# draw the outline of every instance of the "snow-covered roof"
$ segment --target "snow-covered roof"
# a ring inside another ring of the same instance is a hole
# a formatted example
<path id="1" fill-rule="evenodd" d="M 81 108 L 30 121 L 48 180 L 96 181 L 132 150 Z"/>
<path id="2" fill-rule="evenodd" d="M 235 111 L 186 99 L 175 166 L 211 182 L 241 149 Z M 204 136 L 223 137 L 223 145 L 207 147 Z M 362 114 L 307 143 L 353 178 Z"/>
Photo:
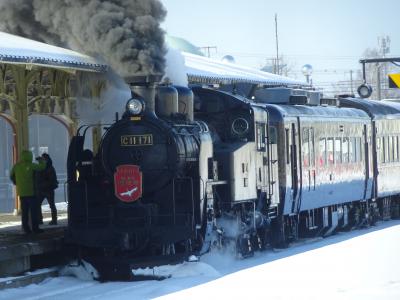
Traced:
<path id="1" fill-rule="evenodd" d="M 265 72 L 252 68 L 246 67 L 231 63 L 219 61 L 185 52 L 181 52 L 185 59 L 185 65 L 189 81 L 208 83 L 224 83 L 247 82 L 272 86 L 279 86 L 283 85 L 288 86 L 308 86 L 307 82 L 296 80 L 283 76 L 281 76 Z"/>
<path id="2" fill-rule="evenodd" d="M 107 65 L 101 63 L 89 56 L 67 49 L 50 45 L 10 34 L 4 32 L 0 32 L 0 62 L 16 64 L 26 64 L 44 66 L 48 67 L 79 70 L 99 72 L 103 72 L 107 69 Z"/>

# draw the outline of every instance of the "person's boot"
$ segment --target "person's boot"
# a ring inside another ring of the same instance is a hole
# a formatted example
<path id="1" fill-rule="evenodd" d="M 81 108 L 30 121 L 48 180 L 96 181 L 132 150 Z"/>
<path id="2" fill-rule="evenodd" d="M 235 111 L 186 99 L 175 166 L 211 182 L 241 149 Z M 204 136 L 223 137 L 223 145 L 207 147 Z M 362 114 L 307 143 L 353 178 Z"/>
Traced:
<path id="1" fill-rule="evenodd" d="M 57 214 L 56 210 L 54 213 L 52 210 L 52 221 L 48 223 L 50 224 L 48 225 L 57 225 Z"/>
<path id="2" fill-rule="evenodd" d="M 48 225 L 57 225 L 57 220 L 53 220 L 51 221 L 50 221 Z"/>

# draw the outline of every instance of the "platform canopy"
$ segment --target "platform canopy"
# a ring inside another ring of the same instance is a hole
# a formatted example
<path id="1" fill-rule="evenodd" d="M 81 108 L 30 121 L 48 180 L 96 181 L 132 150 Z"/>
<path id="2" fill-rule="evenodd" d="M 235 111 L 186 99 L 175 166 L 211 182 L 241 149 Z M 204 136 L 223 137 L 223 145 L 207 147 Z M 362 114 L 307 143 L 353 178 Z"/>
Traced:
<path id="1" fill-rule="evenodd" d="M 71 50 L 58 47 L 17 36 L 3 32 L 0 32 L 0 62 L 5 63 L 43 66 L 48 68 L 69 69 L 85 71 L 103 72 L 107 70 L 107 65 L 102 63 L 91 57 Z"/>
<path id="2" fill-rule="evenodd" d="M 58 47 L 3 32 L 0 32 L 0 117 L 10 124 L 13 131 L 15 151 L 11 152 L 12 164 L 17 161 L 21 150 L 30 149 L 29 138 L 29 114 L 41 114 L 49 116 L 63 124 L 67 129 L 70 135 L 75 131 L 79 121 L 75 112 L 77 99 L 76 94 L 85 95 L 95 100 L 104 86 L 104 79 L 97 74 L 107 72 L 108 66 L 102 62 L 94 58 L 71 50 Z M 20 209 L 19 202 L 16 197 L 15 202 L 16 212 Z M 96 127 L 97 132 L 101 130 Z M 96 133 L 96 137 L 101 135 Z"/>
<path id="3" fill-rule="evenodd" d="M 107 72 L 108 68 L 106 64 L 92 57 L 72 50 L 54 46 L 0 31 L 0 116 L 4 117 L 12 123 L 15 130 L 16 137 L 17 155 L 23 150 L 28 149 L 29 141 L 28 116 L 33 113 L 55 116 L 62 121 L 67 117 L 70 121 L 67 125 L 76 126 L 77 121 L 73 111 L 76 100 L 75 93 L 84 91 L 92 95 L 101 93 L 99 91 L 104 85 L 101 78 L 92 76 L 94 74 Z M 88 81 L 90 76 L 96 79 Z M 74 86 L 72 91 L 71 81 Z"/>

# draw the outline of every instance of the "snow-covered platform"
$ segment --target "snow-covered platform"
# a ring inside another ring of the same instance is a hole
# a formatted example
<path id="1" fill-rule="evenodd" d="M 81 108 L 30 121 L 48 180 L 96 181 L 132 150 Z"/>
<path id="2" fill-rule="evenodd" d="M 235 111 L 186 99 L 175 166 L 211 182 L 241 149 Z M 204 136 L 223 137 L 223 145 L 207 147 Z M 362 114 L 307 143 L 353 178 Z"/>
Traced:
<path id="1" fill-rule="evenodd" d="M 44 232 L 39 234 L 33 234 L 25 235 L 21 229 L 19 218 L 8 214 L 0 214 L 0 278 L 3 277 L 17 275 L 36 268 L 45 266 L 46 261 L 53 262 L 49 258 L 53 256 L 56 258 L 62 247 L 62 241 L 65 224 L 63 221 L 57 227 L 43 226 Z M 46 260 L 41 259 L 46 255 Z"/>

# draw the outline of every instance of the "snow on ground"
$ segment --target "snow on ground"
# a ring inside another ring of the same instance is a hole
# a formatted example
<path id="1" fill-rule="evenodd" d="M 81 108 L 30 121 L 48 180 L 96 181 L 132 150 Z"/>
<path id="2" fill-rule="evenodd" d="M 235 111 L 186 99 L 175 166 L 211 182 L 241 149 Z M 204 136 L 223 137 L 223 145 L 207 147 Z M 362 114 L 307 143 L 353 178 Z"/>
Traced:
<path id="1" fill-rule="evenodd" d="M 155 271 L 165 275 L 169 273 L 172 277 L 162 281 L 120 282 L 99 283 L 92 280 L 86 280 L 65 276 L 46 280 L 40 284 L 27 286 L 23 288 L 4 290 L 0 292 L 0 299 L 148 299 L 154 298 L 165 299 L 215 299 L 219 297 L 226 299 L 244 299 L 248 298 L 263 299 L 372 299 L 400 299 L 400 220 L 381 223 L 372 228 L 345 233 L 341 233 L 331 237 L 292 245 L 289 249 L 274 251 L 270 250 L 256 254 L 253 258 L 237 260 L 228 254 L 212 253 L 203 256 L 199 262 L 188 262 L 175 266 L 164 266 Z"/>
<path id="2" fill-rule="evenodd" d="M 67 203 L 63 202 L 57 202 L 56 205 L 58 216 L 59 223 L 62 224 L 66 223 L 67 214 Z M 1 222 L 0 220 L 0 229 L 6 228 L 10 228 L 10 230 L 14 230 L 14 227 L 19 226 L 21 226 L 21 219 L 19 216 L 11 219 L 14 219 Z M 42 204 L 42 213 L 45 214 L 51 213 L 51 210 L 48 204 L 44 204 L 43 206 Z M 46 225 L 49 221 L 51 221 L 51 217 L 49 215 L 47 218 L 45 215 L 43 220 Z M 48 202 L 43 202 L 46 203 Z"/>

